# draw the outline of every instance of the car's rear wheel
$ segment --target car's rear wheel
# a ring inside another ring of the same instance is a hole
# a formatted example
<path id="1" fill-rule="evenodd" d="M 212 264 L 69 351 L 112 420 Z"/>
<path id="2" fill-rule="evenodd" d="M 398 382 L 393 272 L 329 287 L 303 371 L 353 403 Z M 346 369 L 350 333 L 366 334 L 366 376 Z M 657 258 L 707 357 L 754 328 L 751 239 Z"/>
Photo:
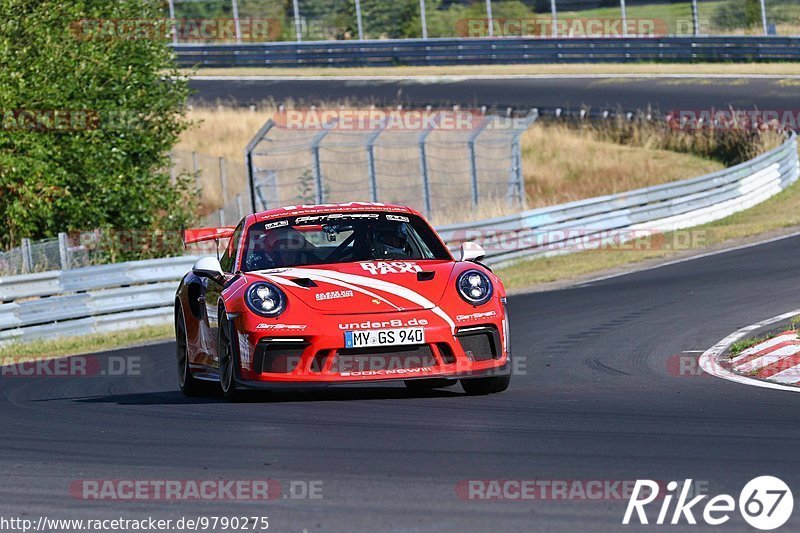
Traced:
<path id="1" fill-rule="evenodd" d="M 503 392 L 508 388 L 510 381 L 510 374 L 508 375 L 483 378 L 461 379 L 461 384 L 465 392 L 470 395 L 480 395 Z"/>
<path id="2" fill-rule="evenodd" d="M 201 393 L 201 383 L 192 375 L 189 364 L 188 345 L 185 322 L 181 304 L 176 302 L 174 317 L 175 317 L 176 345 L 176 354 L 178 377 L 178 384 L 181 391 L 188 396 L 194 396 Z"/>
<path id="3" fill-rule="evenodd" d="M 449 387 L 456 384 L 457 380 L 445 378 L 432 378 L 428 379 L 406 380 L 404 383 L 407 388 L 412 391 L 424 391 L 439 388 Z"/>
<path id="4" fill-rule="evenodd" d="M 236 387 L 235 368 L 236 362 L 233 353 L 226 314 L 221 310 L 219 317 L 218 324 L 217 351 L 219 362 L 219 376 L 222 393 L 225 398 L 231 400 L 235 400 L 240 394 Z"/>

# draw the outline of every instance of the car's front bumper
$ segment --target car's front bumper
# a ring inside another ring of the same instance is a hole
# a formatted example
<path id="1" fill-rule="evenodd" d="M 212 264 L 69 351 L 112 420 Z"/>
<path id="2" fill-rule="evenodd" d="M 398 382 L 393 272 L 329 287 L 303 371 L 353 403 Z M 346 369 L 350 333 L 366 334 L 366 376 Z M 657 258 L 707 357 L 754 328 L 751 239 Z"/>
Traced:
<path id="1" fill-rule="evenodd" d="M 505 313 L 501 306 L 499 313 L 462 324 L 457 324 L 429 311 L 401 312 L 369 317 L 362 315 L 346 315 L 328 316 L 323 323 L 292 326 L 285 324 L 238 324 L 234 319 L 230 323 L 238 365 L 237 381 L 244 387 L 256 388 L 325 386 L 340 383 L 362 383 L 431 378 L 450 378 L 457 379 L 509 375 L 511 371 Z M 344 332 L 347 326 L 377 320 L 405 326 L 412 320 L 425 323 L 425 345 L 348 349 L 344 348 Z"/>

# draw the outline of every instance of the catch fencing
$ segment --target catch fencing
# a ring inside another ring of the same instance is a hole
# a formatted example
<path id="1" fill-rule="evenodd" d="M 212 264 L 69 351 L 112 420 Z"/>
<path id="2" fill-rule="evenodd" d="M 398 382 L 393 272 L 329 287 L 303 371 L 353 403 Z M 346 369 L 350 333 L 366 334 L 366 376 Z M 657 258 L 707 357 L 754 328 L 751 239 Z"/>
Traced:
<path id="1" fill-rule="evenodd" d="M 171 155 L 171 170 L 173 178 L 183 174 L 194 176 L 197 199 L 202 212 L 208 213 L 203 219 L 203 224 L 209 226 L 235 225 L 246 214 L 250 212 L 250 197 L 246 169 L 241 160 L 235 161 L 228 158 L 211 156 L 193 151 L 174 150 Z"/>
<path id="2" fill-rule="evenodd" d="M 81 239 L 70 239 L 66 233 L 59 233 L 57 238 L 46 239 L 35 241 L 25 238 L 21 239 L 21 246 L 5 251 L 0 251 L 0 275 L 13 275 L 62 269 L 76 268 L 93 264 L 95 260 L 95 254 L 85 246 L 81 244 Z"/>
<path id="3" fill-rule="evenodd" d="M 757 204 L 785 189 L 800 177 L 797 137 L 793 133 L 782 146 L 742 164 L 704 176 L 628 192 L 527 211 L 512 216 L 436 227 L 453 252 L 465 241 L 480 242 L 486 247 L 488 265 L 499 266 L 526 258 L 581 250 L 587 238 L 626 240 L 638 230 L 666 232 L 717 220 Z M 168 323 L 172 320 L 172 309 L 177 282 L 191 268 L 196 256 L 180 257 L 97 266 L 0 278 L 0 342 L 78 335 Z"/>
<path id="4" fill-rule="evenodd" d="M 532 111 L 525 117 L 503 117 L 456 110 L 452 112 L 419 110 L 419 116 L 431 117 L 421 127 L 409 129 L 386 127 L 387 121 L 375 121 L 358 128 L 339 128 L 336 120 L 319 128 L 292 128 L 269 119 L 245 149 L 253 210 L 258 211 L 286 205 L 345 202 L 357 198 L 412 206 L 436 221 L 459 219 L 466 208 L 490 210 L 498 204 L 511 205 L 517 210 L 524 209 L 525 201 L 520 137 L 537 118 L 537 111 Z M 463 127 L 441 128 L 438 124 L 456 124 L 451 115 L 464 116 Z"/>
<path id="5" fill-rule="evenodd" d="M 436 2 L 423 0 L 392 2 L 381 0 L 292 0 L 291 4 L 258 0 L 218 0 L 211 2 L 168 0 L 164 13 L 172 21 L 172 42 L 219 42 L 316 41 L 334 39 L 370 40 L 390 37 L 413 38 L 469 37 L 527 35 L 566 37 L 577 35 L 596 36 L 667 35 L 717 35 L 730 34 L 797 35 L 800 15 L 795 0 L 728 1 L 665 0 L 530 0 L 523 2 L 512 0 L 467 0 Z"/>

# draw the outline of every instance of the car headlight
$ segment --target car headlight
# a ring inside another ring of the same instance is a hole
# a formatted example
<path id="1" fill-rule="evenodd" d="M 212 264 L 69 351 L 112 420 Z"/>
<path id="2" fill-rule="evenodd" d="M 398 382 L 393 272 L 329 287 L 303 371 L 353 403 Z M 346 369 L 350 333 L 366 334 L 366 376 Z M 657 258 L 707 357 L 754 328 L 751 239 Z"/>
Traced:
<path id="1" fill-rule="evenodd" d="M 269 317 L 274 317 L 280 314 L 284 311 L 286 304 L 286 298 L 284 293 L 276 286 L 270 283 L 262 282 L 257 282 L 250 286 L 246 293 L 246 302 L 249 308 L 257 314 Z"/>
<path id="2" fill-rule="evenodd" d="M 491 282 L 487 275 L 477 270 L 467 270 L 458 276 L 456 286 L 459 294 L 464 300 L 473 305 L 481 305 L 489 301 L 493 293 L 493 287 Z"/>

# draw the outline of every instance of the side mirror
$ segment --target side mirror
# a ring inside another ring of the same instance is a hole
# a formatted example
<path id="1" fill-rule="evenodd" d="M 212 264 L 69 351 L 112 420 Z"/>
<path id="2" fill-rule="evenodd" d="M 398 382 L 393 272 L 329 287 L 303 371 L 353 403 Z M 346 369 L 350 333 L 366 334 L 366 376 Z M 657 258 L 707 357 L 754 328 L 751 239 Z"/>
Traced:
<path id="1" fill-rule="evenodd" d="M 478 261 L 484 258 L 486 254 L 484 248 L 480 245 L 476 243 L 472 242 L 463 242 L 460 248 L 461 252 L 461 261 Z"/>
<path id="2" fill-rule="evenodd" d="M 214 257 L 202 257 L 193 266 L 192 271 L 196 276 L 201 277 L 209 278 L 218 282 L 225 279 L 219 260 Z"/>

